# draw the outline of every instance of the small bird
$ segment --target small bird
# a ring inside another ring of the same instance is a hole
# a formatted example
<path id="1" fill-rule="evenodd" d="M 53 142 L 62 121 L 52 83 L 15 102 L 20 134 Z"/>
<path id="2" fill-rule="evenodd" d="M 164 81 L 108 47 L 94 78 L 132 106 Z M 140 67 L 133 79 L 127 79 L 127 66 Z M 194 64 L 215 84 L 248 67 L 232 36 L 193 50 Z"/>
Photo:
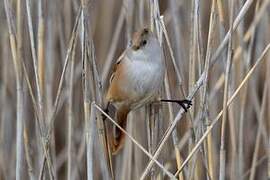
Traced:
<path id="1" fill-rule="evenodd" d="M 110 79 L 110 84 L 106 96 L 108 103 L 106 111 L 108 112 L 108 107 L 110 103 L 116 108 L 115 119 L 120 126 L 125 129 L 127 122 L 127 117 L 129 112 L 151 102 L 158 101 L 158 92 L 162 85 L 164 80 L 165 69 L 165 65 L 162 47 L 154 33 L 147 28 L 143 28 L 143 29 L 133 34 L 131 44 L 126 49 L 123 54 L 119 57 L 113 70 L 113 73 Z M 115 126 L 113 138 L 112 136 L 109 140 L 112 154 L 116 154 L 124 145 L 125 134 Z M 186 110 L 192 105 L 190 100 L 159 100 L 165 102 L 175 102 L 182 106 Z"/>

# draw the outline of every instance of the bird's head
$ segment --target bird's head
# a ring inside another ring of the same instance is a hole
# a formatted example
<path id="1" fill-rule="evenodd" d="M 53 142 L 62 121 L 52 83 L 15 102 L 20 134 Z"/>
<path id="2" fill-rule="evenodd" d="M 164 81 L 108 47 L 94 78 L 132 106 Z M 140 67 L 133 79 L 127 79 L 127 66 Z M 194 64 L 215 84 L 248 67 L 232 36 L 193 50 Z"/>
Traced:
<path id="1" fill-rule="evenodd" d="M 159 43 L 156 37 L 153 32 L 149 29 L 147 28 L 143 28 L 143 29 L 139 31 L 134 33 L 133 36 L 132 40 L 132 44 L 131 46 L 133 50 L 138 51 L 136 50 L 141 50 L 148 49 L 155 46 L 159 44 Z"/>

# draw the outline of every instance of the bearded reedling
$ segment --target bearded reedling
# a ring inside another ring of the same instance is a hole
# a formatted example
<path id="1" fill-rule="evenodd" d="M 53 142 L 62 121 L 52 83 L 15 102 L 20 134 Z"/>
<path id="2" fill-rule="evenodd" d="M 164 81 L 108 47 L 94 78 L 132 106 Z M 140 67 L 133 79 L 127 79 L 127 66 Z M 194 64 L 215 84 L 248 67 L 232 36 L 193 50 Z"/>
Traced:
<path id="1" fill-rule="evenodd" d="M 127 116 L 129 112 L 146 104 L 157 101 L 166 102 L 172 102 L 177 103 L 185 109 L 185 111 L 192 105 L 190 100 L 158 100 L 158 92 L 162 85 L 164 80 L 165 66 L 163 51 L 156 36 L 149 29 L 145 28 L 134 33 L 131 44 L 118 59 L 114 68 L 114 72 L 111 77 L 109 87 L 106 96 L 108 103 L 106 111 L 108 111 L 109 104 L 111 104 L 116 108 L 115 119 L 120 126 L 125 129 L 127 122 Z M 115 127 L 113 137 L 109 137 L 109 143 L 111 147 L 112 154 L 116 154 L 124 145 L 125 134 Z"/>

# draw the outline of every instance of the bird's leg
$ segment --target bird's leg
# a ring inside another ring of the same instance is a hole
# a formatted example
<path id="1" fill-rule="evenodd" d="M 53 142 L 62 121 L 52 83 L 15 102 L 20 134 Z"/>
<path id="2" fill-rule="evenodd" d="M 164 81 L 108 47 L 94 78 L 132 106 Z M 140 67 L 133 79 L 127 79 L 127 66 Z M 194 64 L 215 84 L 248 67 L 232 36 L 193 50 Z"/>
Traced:
<path id="1" fill-rule="evenodd" d="M 105 109 L 103 110 L 107 115 L 109 112 L 109 107 L 110 103 L 108 102 Z M 107 118 L 102 112 L 102 120 L 105 120 Z"/>
<path id="2" fill-rule="evenodd" d="M 181 100 L 172 100 L 162 99 L 159 101 L 164 102 L 177 103 L 179 105 L 185 110 L 186 113 L 187 111 L 192 105 L 192 101 L 187 99 Z"/>

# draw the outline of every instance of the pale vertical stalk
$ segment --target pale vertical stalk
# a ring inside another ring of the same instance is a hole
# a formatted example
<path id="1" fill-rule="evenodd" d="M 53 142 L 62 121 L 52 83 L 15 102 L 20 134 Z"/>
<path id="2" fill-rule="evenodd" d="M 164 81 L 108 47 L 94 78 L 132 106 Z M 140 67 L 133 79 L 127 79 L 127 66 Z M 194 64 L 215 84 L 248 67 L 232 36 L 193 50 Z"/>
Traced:
<path id="1" fill-rule="evenodd" d="M 210 15 L 209 28 L 208 35 L 207 48 L 205 61 L 204 68 L 204 72 L 206 72 L 205 78 L 203 83 L 204 83 L 201 94 L 202 96 L 201 106 L 201 110 L 200 115 L 202 120 L 203 112 L 208 110 L 208 103 L 207 99 L 208 93 L 208 86 L 209 82 L 208 81 L 209 71 L 210 61 L 212 57 L 213 49 L 213 38 L 214 28 L 216 24 L 216 9 L 215 11 L 216 5 L 216 0 L 212 0 L 211 12 Z M 210 132 L 207 137 L 206 141 L 204 145 L 207 149 L 206 152 L 208 154 L 206 154 L 208 165 L 212 170 L 213 164 L 213 155 L 212 150 L 213 146 L 212 141 L 213 143 L 212 136 L 212 132 Z M 205 120 L 206 129 L 209 129 L 209 126 L 211 123 L 207 117 Z"/>
<path id="2" fill-rule="evenodd" d="M 211 179 L 215 179 L 215 173 L 214 169 L 215 170 L 214 166 L 215 166 L 214 160 L 214 156 L 213 145 L 212 147 L 213 141 L 212 143 L 213 139 L 211 133 L 207 136 L 207 148 L 208 154 L 207 159 L 209 171 L 209 178 Z"/>
<path id="3" fill-rule="evenodd" d="M 268 142 L 266 151 L 267 155 L 267 176 L 269 180 L 270 178 L 270 132 L 268 135 Z M 270 102 L 270 80 L 269 76 L 267 80 L 268 82 L 268 103 Z M 270 116 L 269 110 L 269 106 L 270 108 L 269 103 L 268 105 L 268 120 Z M 268 70 L 269 72 L 270 68 L 270 62 L 268 61 L 268 66 L 267 64 Z M 269 127 L 267 128 L 270 128 L 270 122 L 269 120 L 267 124 L 265 124 Z M 268 59 L 270 58 L 270 55 L 268 55 Z"/>
<path id="4" fill-rule="evenodd" d="M 32 20 L 31 15 L 31 8 L 29 0 L 26 0 L 26 6 L 27 18 L 28 28 L 30 39 L 31 49 L 31 53 L 33 61 L 34 74 L 36 87 L 38 103 L 38 114 L 39 114 L 38 118 L 40 121 L 40 123 L 38 123 L 38 126 L 40 126 L 38 131 L 40 131 L 42 146 L 43 144 L 43 149 L 45 149 L 44 132 L 45 134 L 45 121 L 44 112 L 43 103 L 41 95 L 40 85 L 38 73 L 38 64 L 37 59 L 35 42 L 34 37 Z M 45 162 L 46 162 L 49 168 L 49 172 L 51 172 L 50 167 L 50 161 L 47 155 L 49 154 L 45 152 L 47 160 L 43 160 L 42 166 L 43 164 L 43 167 Z M 41 151 L 39 154 L 43 153 L 42 152 L 41 148 L 38 149 Z M 50 173 L 50 174 L 52 178 L 52 173 Z M 39 158 L 41 157 L 39 156 L 38 156 Z"/>
<path id="5" fill-rule="evenodd" d="M 231 65 L 231 61 L 233 56 L 232 41 L 232 35 L 233 21 L 234 3 L 235 2 L 231 1 L 230 8 L 230 30 L 228 46 L 227 60 L 226 65 L 225 78 L 225 82 L 223 98 L 223 113 L 222 117 L 221 134 L 220 154 L 220 158 L 219 175 L 219 180 L 223 180 L 225 179 L 226 171 L 226 157 L 225 140 L 225 136 L 227 117 L 227 106 L 228 94 L 230 75 Z"/>
<path id="6" fill-rule="evenodd" d="M 152 117 L 154 116 L 153 113 L 153 108 L 151 104 L 146 107 L 146 116 L 147 114 L 146 121 L 147 136 L 147 140 L 148 150 L 150 154 L 153 154 L 154 150 L 152 149 L 154 148 L 153 145 L 153 141 L 152 137 L 153 133 L 153 129 L 152 127 L 154 126 L 152 126 L 154 118 Z M 154 175 L 155 170 L 153 166 L 150 171 L 150 176 L 151 180 L 154 180 L 155 178 L 155 173 Z"/>
<path id="7" fill-rule="evenodd" d="M 16 133 L 16 179 L 18 180 L 23 178 L 24 173 L 22 167 L 23 166 L 24 166 L 23 162 L 24 156 L 24 151 L 23 131 L 24 125 L 25 119 L 24 121 L 25 116 L 24 103 L 23 82 L 21 61 L 22 57 L 23 39 L 23 29 L 22 2 L 21 0 L 17 0 L 17 50 L 16 48 L 17 54 L 15 59 L 13 55 L 14 60 L 18 62 L 14 63 L 15 67 L 16 79 L 17 101 L 17 109 L 16 118 L 17 122 Z M 16 34 L 14 37 L 15 42 L 14 43 L 14 50 L 16 47 Z"/>
<path id="8" fill-rule="evenodd" d="M 26 4 L 27 18 L 28 27 L 30 39 L 31 49 L 31 53 L 33 60 L 34 73 L 35 77 L 35 82 L 37 90 L 38 102 L 38 106 L 41 112 L 42 113 L 43 113 L 43 104 L 41 97 L 40 82 L 39 84 L 38 69 L 37 61 L 36 48 L 34 38 L 33 27 L 31 15 L 31 9 L 29 0 L 26 0 Z M 42 128 L 42 133 L 46 132 L 45 131 L 44 126 L 44 118 L 43 114 L 42 115 L 42 124 L 41 130 Z"/>
<path id="9" fill-rule="evenodd" d="M 43 2 L 41 5 L 41 20 L 44 25 L 44 31 L 40 35 L 44 37 L 42 37 L 44 42 L 40 45 L 43 46 L 44 50 L 40 50 L 40 58 L 43 59 L 43 66 L 44 67 L 40 66 L 40 60 L 39 63 L 39 78 L 41 93 L 42 102 L 44 107 L 43 114 L 44 112 L 44 118 L 47 118 L 46 121 L 48 124 L 48 118 L 47 114 L 50 115 L 53 111 L 54 91 L 55 77 L 59 74 L 55 71 L 57 66 L 58 65 L 54 62 L 59 59 L 54 57 L 54 48 L 53 44 L 55 41 L 55 37 L 57 37 L 57 34 L 54 28 L 54 19 L 57 19 L 58 16 L 54 13 L 57 8 L 53 2 L 47 1 L 47 2 L 43 0 Z M 57 155 L 56 153 L 57 149 L 56 138 L 57 133 L 54 129 L 52 139 L 50 143 L 50 152 L 52 164 L 57 164 Z M 57 173 L 58 169 L 54 169 L 55 179 L 58 179 Z M 63 61 L 62 55 L 59 60 Z M 46 19 L 44 18 L 46 13 Z M 62 37 L 60 36 L 60 42 Z M 62 49 L 60 52 L 64 52 Z M 41 29 L 43 28 L 41 24 Z M 38 49 L 39 52 L 39 46 Z M 63 34 L 65 33 L 60 33 Z"/>
<path id="10" fill-rule="evenodd" d="M 26 160 L 28 168 L 28 173 L 30 180 L 34 180 L 36 179 L 33 172 L 33 166 L 32 161 L 30 157 L 29 141 L 28 133 L 26 127 L 24 127 L 24 132 L 23 136 L 24 140 L 24 145 Z"/>
<path id="11" fill-rule="evenodd" d="M 256 166 L 257 160 L 259 153 L 260 142 L 262 131 L 263 121 L 265 117 L 264 116 L 265 114 L 266 104 L 268 89 L 268 81 L 265 81 L 264 89 L 262 98 L 262 102 L 260 114 L 258 125 L 256 137 L 255 144 L 255 146 L 253 154 L 251 168 L 251 172 L 249 178 L 249 180 L 254 180 L 256 171 Z M 268 76 L 265 77 L 269 77 L 269 70 L 268 70 L 266 74 L 268 75 Z"/>
<path id="12" fill-rule="evenodd" d="M 245 126 L 244 122 L 246 119 L 246 115 L 247 109 L 246 105 L 248 102 L 248 84 L 250 83 L 247 83 L 247 86 L 244 87 L 242 97 L 240 103 L 241 107 L 240 108 L 240 112 L 238 140 L 238 154 L 237 161 L 238 159 L 237 165 L 238 163 L 237 175 L 236 177 L 241 180 L 243 172 L 244 172 L 245 164 L 245 160 L 244 155 L 245 157 L 244 150 L 244 132 Z M 241 22 L 239 26 L 238 34 L 239 36 L 243 59 L 247 59 L 248 58 L 247 53 L 247 43 L 243 40 L 244 34 L 243 36 L 244 30 L 244 22 Z M 242 78 L 244 75 L 245 70 L 246 70 L 245 66 L 243 66 L 239 68 L 241 68 L 240 75 L 238 75 Z M 244 3 L 243 2 L 242 0 L 239 0 L 239 4 L 240 6 Z M 249 68 L 249 62 L 246 62 L 247 66 L 246 67 Z M 243 65 L 245 65 L 244 62 Z"/>
<path id="13" fill-rule="evenodd" d="M 45 37 L 45 22 L 44 18 L 43 5 L 44 1 L 42 0 L 38 0 L 38 37 L 38 50 L 37 54 L 38 64 L 38 73 L 41 97 L 41 101 L 43 102 L 44 98 L 44 81 L 45 75 L 44 77 L 45 67 L 45 45 L 44 41 Z"/>
<path id="14" fill-rule="evenodd" d="M 86 135 L 87 153 L 87 179 L 89 180 L 93 180 L 94 176 L 93 168 L 94 162 L 93 152 L 94 148 L 93 149 L 94 144 L 95 134 L 95 129 L 96 115 L 95 103 L 91 103 L 91 107 L 90 118 L 87 123 L 86 131 Z"/>
<path id="15" fill-rule="evenodd" d="M 71 57 L 70 76 L 68 92 L 68 109 L 67 107 L 68 114 L 68 127 L 67 140 L 68 138 L 67 151 L 68 156 L 67 161 L 67 179 L 70 180 L 71 180 L 72 174 L 71 174 L 73 167 L 72 169 L 73 155 L 73 133 L 73 121 L 74 117 L 73 108 L 73 92 L 74 74 L 75 55 L 75 51 L 73 51 Z M 75 43 L 76 45 L 76 42 Z"/>
<path id="16" fill-rule="evenodd" d="M 18 51 L 16 41 L 16 36 L 15 31 L 13 28 L 14 23 L 13 25 L 14 20 L 11 13 L 11 7 L 9 3 L 9 1 L 5 0 L 4 2 L 6 18 L 7 18 L 10 44 L 14 68 L 16 79 L 16 96 L 17 100 L 16 107 L 16 156 L 16 179 L 19 180 L 22 178 L 23 174 L 22 170 L 23 156 L 23 123 L 24 125 L 23 118 L 23 99 L 22 78 L 21 64 L 19 60 L 22 57 L 18 57 Z M 18 1 L 18 8 L 21 8 L 20 1 Z M 21 19 L 19 17 L 19 23 L 21 23 Z M 21 42 L 21 39 L 17 40 Z M 19 13 L 20 15 L 20 9 L 19 11 L 18 9 Z"/>
<path id="17" fill-rule="evenodd" d="M 100 114 L 98 112 L 97 117 L 97 122 L 98 134 L 100 142 L 100 146 L 98 146 L 97 151 L 99 151 L 99 155 L 101 156 L 101 161 L 100 166 L 103 178 L 106 179 L 110 178 L 114 180 L 114 174 L 113 170 L 112 157 L 110 151 L 109 145 L 107 139 L 106 140 L 107 134 L 105 125 L 105 121 L 102 118 Z M 93 100 L 100 104 L 104 107 L 105 106 L 105 102 L 103 102 L 102 93 L 102 82 L 99 75 L 97 68 L 95 50 L 93 39 L 94 38 L 90 37 L 90 41 L 87 41 L 88 58 L 89 58 L 91 65 L 90 72 L 91 70 L 91 78 L 89 83 L 92 88 Z M 88 35 L 85 39 L 89 39 Z"/>
<path id="18" fill-rule="evenodd" d="M 37 48 L 38 46 L 37 53 L 37 60 L 38 68 L 37 66 L 38 80 L 38 86 L 40 86 L 39 91 L 40 89 L 40 100 L 39 100 L 43 107 L 44 103 L 44 85 L 45 73 L 44 75 L 45 69 L 45 40 L 44 42 L 45 34 L 45 22 L 44 17 L 43 6 L 44 0 L 38 0 L 38 21 L 37 40 Z M 53 162 L 52 162 L 50 152 L 48 155 L 45 160 L 48 164 L 50 179 L 54 179 L 55 178 L 53 174 L 57 173 L 52 171 L 54 171 L 54 169 L 52 167 Z M 45 108 L 42 108 L 42 114 L 45 114 L 46 112 Z M 51 146 L 47 146 L 48 150 Z M 48 123 L 44 121 L 44 126 L 45 124 Z M 55 150 L 51 150 L 52 153 Z M 45 121 L 45 117 L 43 115 L 44 119 Z M 50 158 L 50 160 L 47 159 Z M 47 162 L 50 161 L 51 161 L 51 162 Z"/>
<path id="19" fill-rule="evenodd" d="M 267 176 L 269 180 L 270 178 L 270 121 L 267 121 L 269 122 L 265 125 L 268 127 L 268 142 L 267 142 L 268 144 L 266 152 L 267 154 Z M 268 103 L 270 102 L 270 78 L 268 78 Z M 267 69 L 269 75 L 270 73 L 270 63 L 268 60 L 267 66 Z M 270 116 L 269 109 L 270 111 L 269 106 L 270 108 L 269 103 L 268 106 L 268 110 L 267 108 L 268 114 L 267 118 L 269 119 Z M 268 55 L 268 59 L 270 58 L 270 55 Z"/>
<path id="20" fill-rule="evenodd" d="M 6 123 L 9 121 L 5 121 L 7 118 L 8 120 L 8 110 L 7 112 L 8 106 L 5 106 L 5 102 L 8 102 L 7 93 L 8 95 L 7 89 L 8 88 L 2 84 L 7 84 L 8 80 L 8 68 L 4 68 L 4 67 L 8 67 L 8 63 L 9 59 L 5 58 L 9 56 L 8 53 L 9 46 L 4 46 L 3 48 L 3 52 L 1 55 L 2 60 L 1 63 L 1 79 L 2 85 L 0 85 L 0 91 L 1 95 L 0 100 L 1 105 L 0 112 L 0 159 L 0 163 L 1 167 L 0 171 L 2 171 L 2 174 L 1 174 L 4 179 L 8 179 L 8 170 L 9 166 L 4 164 L 6 158 L 7 146 L 4 145 L 5 141 L 5 134 L 8 128 Z M 3 44 L 8 44 L 8 33 L 5 33 L 5 34 L 1 42 Z M 11 120 L 9 123 L 11 124 L 12 122 Z"/>
<path id="21" fill-rule="evenodd" d="M 197 53 L 197 47 L 198 47 L 196 43 L 197 39 L 198 27 L 199 0 L 192 0 L 191 4 L 191 20 L 190 25 L 191 23 L 190 30 L 190 36 L 189 41 L 190 39 L 189 50 L 189 74 L 188 79 L 189 77 L 188 85 L 188 89 L 191 90 L 196 81 L 195 79 L 196 77 L 196 65 L 195 61 Z M 194 160 L 195 161 L 190 161 L 189 168 L 189 179 L 193 179 L 194 176 L 197 180 L 199 176 L 199 168 L 200 160 L 197 160 L 197 158 L 195 155 Z M 194 119 L 195 111 L 195 102 L 197 101 L 194 101 L 193 105 L 193 109 L 192 107 L 189 112 L 192 120 Z M 189 143 L 189 151 L 193 148 L 194 144 L 193 140 L 194 139 L 190 138 Z M 192 172 L 193 166 L 195 167 L 195 173 Z M 192 125 L 189 121 L 190 124 L 189 127 L 192 127 Z"/>
<path id="22" fill-rule="evenodd" d="M 196 19 L 197 13 L 197 9 L 195 8 L 195 4 L 196 4 L 198 0 L 192 0 L 191 17 L 191 25 L 193 26 L 190 26 L 190 35 L 189 42 L 190 40 L 189 49 L 189 79 L 188 84 L 189 90 L 192 89 L 193 86 L 195 82 L 195 68 L 196 50 L 196 40 L 197 24 L 197 17 Z M 190 114 L 193 120 L 194 118 L 194 108 L 191 108 L 190 113 Z"/>
<path id="23" fill-rule="evenodd" d="M 132 153 L 133 153 L 132 148 L 132 142 L 128 139 L 126 139 L 125 148 L 123 150 L 123 159 L 125 159 L 123 163 L 122 164 L 122 172 L 120 173 L 121 175 L 121 180 L 132 179 L 132 168 L 131 168 L 133 163 L 132 158 L 133 158 Z M 129 123 L 127 125 L 127 129 L 130 134 L 133 134 L 133 129 L 134 125 L 133 122 L 134 117 L 132 113 L 129 116 Z M 119 169 L 118 170 L 119 172 Z"/>
<path id="24" fill-rule="evenodd" d="M 176 129 L 175 129 L 172 134 L 173 141 L 175 153 L 176 161 L 178 170 L 180 168 L 183 160 L 182 159 L 179 148 L 177 146 L 179 140 L 178 139 L 178 134 Z M 166 70 L 165 79 L 165 89 L 166 97 L 167 99 L 171 99 L 170 86 L 169 87 L 168 74 Z M 168 103 L 169 114 L 169 118 L 170 122 L 173 122 L 173 108 L 171 103 Z M 184 176 L 182 171 L 179 175 L 178 179 L 180 180 L 184 180 Z"/>
<path id="25" fill-rule="evenodd" d="M 93 178 L 93 166 L 91 166 L 91 162 L 88 162 L 89 159 L 91 159 L 90 154 L 89 154 L 92 150 L 93 147 L 90 147 L 89 139 L 88 135 L 90 132 L 89 128 L 90 128 L 89 124 L 88 124 L 90 120 L 90 94 L 89 79 L 90 75 L 89 70 L 86 47 L 86 34 L 85 29 L 86 31 L 85 22 L 86 0 L 81 0 L 82 7 L 81 20 L 81 55 L 83 67 L 82 72 L 83 95 L 84 113 L 85 134 L 86 146 L 86 151 L 87 163 L 86 161 L 87 167 L 87 178 L 88 180 L 92 180 Z M 91 115 L 94 117 L 92 113 Z"/>

